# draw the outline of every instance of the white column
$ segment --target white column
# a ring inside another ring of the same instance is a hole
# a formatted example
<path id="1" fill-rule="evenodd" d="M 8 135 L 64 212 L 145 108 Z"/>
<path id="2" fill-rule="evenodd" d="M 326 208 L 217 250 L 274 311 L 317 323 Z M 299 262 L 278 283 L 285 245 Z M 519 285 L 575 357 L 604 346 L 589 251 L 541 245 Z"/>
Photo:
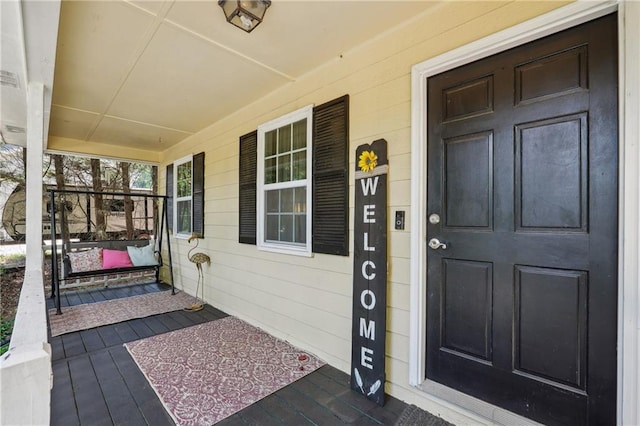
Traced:
<path id="1" fill-rule="evenodd" d="M 44 86 L 40 83 L 31 82 L 28 86 L 27 103 L 27 154 L 26 189 L 26 270 L 42 270 L 43 253 L 42 248 L 42 199 L 43 193 L 42 170 L 44 134 Z"/>
<path id="2" fill-rule="evenodd" d="M 50 421 L 50 399 L 52 383 L 51 360 L 51 350 L 47 338 L 46 306 L 43 283 L 42 220 L 42 168 L 44 129 L 43 121 L 44 103 L 44 88 L 42 83 L 29 83 L 27 97 L 27 159 L 26 238 L 27 252 L 25 274 L 9 350 L 0 359 L 0 424 L 13 425 L 48 425 Z"/>

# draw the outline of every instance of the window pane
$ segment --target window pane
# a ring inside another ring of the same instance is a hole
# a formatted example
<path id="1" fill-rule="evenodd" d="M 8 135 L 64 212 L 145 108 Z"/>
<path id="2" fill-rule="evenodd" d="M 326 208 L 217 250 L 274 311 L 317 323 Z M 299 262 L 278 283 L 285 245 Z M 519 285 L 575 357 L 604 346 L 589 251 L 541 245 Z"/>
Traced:
<path id="1" fill-rule="evenodd" d="M 271 191 L 267 191 L 266 198 L 266 204 L 267 212 L 270 213 L 277 213 L 279 210 L 279 191 L 277 190 L 273 190 Z"/>
<path id="2" fill-rule="evenodd" d="M 183 201 L 177 201 L 177 233 L 191 233 L 191 200 L 187 200 Z"/>
<path id="3" fill-rule="evenodd" d="M 293 150 L 301 149 L 306 147 L 306 141 L 307 129 L 306 118 L 293 124 Z"/>
<path id="4" fill-rule="evenodd" d="M 293 242 L 293 215 L 289 214 L 280 216 L 280 231 L 279 240 L 285 242 Z"/>
<path id="5" fill-rule="evenodd" d="M 276 215 L 267 215 L 266 220 L 266 224 L 265 237 L 266 241 L 277 241 L 279 233 L 279 217 L 276 213 Z"/>
<path id="6" fill-rule="evenodd" d="M 287 182 L 291 180 L 291 154 L 287 154 L 283 155 L 277 156 L 278 160 L 278 177 L 277 182 Z"/>
<path id="7" fill-rule="evenodd" d="M 273 241 L 299 243 L 306 243 L 306 187 L 298 187 L 266 191 L 266 209 L 265 218 L 266 222 L 265 237 L 266 241 Z"/>
<path id="8" fill-rule="evenodd" d="M 299 243 L 306 243 L 306 214 L 297 214 L 294 216 L 295 224 L 295 229 L 294 242 Z"/>
<path id="9" fill-rule="evenodd" d="M 187 162 L 177 166 L 177 197 L 183 197 L 191 195 L 191 162 Z"/>
<path id="10" fill-rule="evenodd" d="M 293 153 L 293 180 L 302 180 L 306 178 L 306 149 L 305 151 L 301 151 Z"/>
<path id="11" fill-rule="evenodd" d="M 285 153 L 291 151 L 291 126 L 287 125 L 278 129 L 278 153 L 280 154 Z"/>
<path id="12" fill-rule="evenodd" d="M 289 188 L 291 189 L 286 189 L 280 190 L 280 213 L 293 213 L 293 196 L 294 188 Z"/>
<path id="13" fill-rule="evenodd" d="M 272 159 L 267 159 L 265 162 L 265 184 L 275 183 L 276 181 L 276 158 L 270 158 Z"/>
<path id="14" fill-rule="evenodd" d="M 276 140 L 277 130 L 273 130 L 266 133 L 265 134 L 265 157 L 267 157 L 272 156 L 276 154 Z"/>
<path id="15" fill-rule="evenodd" d="M 295 205 L 294 212 L 297 213 L 306 213 L 306 187 L 295 188 L 295 197 L 294 201 Z"/>

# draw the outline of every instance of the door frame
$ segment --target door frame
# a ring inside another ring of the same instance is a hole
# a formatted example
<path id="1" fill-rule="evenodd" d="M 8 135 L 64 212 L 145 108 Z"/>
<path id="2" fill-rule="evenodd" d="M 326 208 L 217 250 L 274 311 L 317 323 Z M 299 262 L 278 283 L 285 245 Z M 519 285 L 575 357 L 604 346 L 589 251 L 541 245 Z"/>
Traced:
<path id="1" fill-rule="evenodd" d="M 640 367 L 637 361 L 640 355 L 640 262 L 640 171 L 637 166 L 640 162 L 640 81 L 636 78 L 640 72 L 640 2 L 603 2 L 578 1 L 415 65 L 412 68 L 412 110 L 411 217 L 410 304 L 409 384 L 418 388 L 428 397 L 445 401 L 450 408 L 472 417 L 488 417 L 498 421 L 511 413 L 425 379 L 427 252 L 426 217 L 427 150 L 425 142 L 427 137 L 427 110 L 426 101 L 428 77 L 438 74 L 614 12 L 618 11 L 619 120 L 618 261 L 618 329 L 617 424 L 640 424 L 640 407 L 636 404 L 640 397 Z"/>

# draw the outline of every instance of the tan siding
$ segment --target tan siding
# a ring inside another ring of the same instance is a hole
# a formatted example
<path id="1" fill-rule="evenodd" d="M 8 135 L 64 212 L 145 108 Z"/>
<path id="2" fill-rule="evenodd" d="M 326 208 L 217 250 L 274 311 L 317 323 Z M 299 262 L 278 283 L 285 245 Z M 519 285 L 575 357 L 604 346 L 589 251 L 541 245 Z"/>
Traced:
<path id="1" fill-rule="evenodd" d="M 354 153 L 357 146 L 383 137 L 388 141 L 390 162 L 389 181 L 389 261 L 387 319 L 387 375 L 386 391 L 406 401 L 437 412 L 442 408 L 427 395 L 409 385 L 409 308 L 411 204 L 411 66 L 436 55 L 558 7 L 558 2 L 452 2 L 440 4 L 396 31 L 385 34 L 308 75 L 217 123 L 162 153 L 160 188 L 164 188 L 164 165 L 189 153 L 206 152 L 205 239 L 200 241 L 199 249 L 212 257 L 213 265 L 205 268 L 205 299 L 214 306 L 242 318 L 316 354 L 336 367 L 348 372 L 350 368 L 351 334 L 352 257 L 317 255 L 309 258 L 258 251 L 255 246 L 238 243 L 238 137 L 256 129 L 259 124 L 310 104 L 319 104 L 347 93 L 350 97 L 350 230 L 352 234 L 354 217 Z M 175 270 L 177 286 L 191 293 L 195 291 L 196 271 L 186 256 L 190 246 L 185 240 L 173 241 Z M 405 210 L 405 230 L 397 231 L 392 227 L 395 210 Z M 450 412 L 448 418 L 467 419 Z"/>

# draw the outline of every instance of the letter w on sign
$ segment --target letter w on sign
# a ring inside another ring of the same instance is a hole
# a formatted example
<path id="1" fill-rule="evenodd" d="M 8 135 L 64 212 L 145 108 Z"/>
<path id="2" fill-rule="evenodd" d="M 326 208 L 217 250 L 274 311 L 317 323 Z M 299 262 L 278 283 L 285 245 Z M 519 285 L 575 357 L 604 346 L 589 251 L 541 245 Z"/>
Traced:
<path id="1" fill-rule="evenodd" d="M 369 145 L 361 145 L 356 150 L 354 248 L 353 281 L 352 359 L 351 367 L 351 389 L 374 401 L 380 405 L 384 405 L 386 312 L 387 262 L 387 178 L 388 170 L 387 141 L 381 138 Z"/>

